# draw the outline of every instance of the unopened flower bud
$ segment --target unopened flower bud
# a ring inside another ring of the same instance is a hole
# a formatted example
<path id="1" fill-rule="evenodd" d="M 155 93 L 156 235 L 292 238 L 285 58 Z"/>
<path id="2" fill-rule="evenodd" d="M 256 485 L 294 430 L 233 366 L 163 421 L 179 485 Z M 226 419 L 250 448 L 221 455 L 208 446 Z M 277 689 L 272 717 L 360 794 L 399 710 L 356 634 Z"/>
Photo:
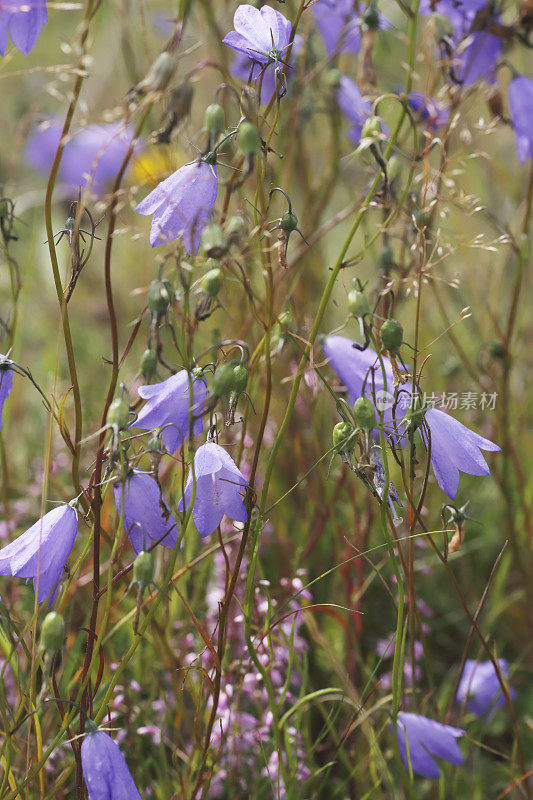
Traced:
<path id="1" fill-rule="evenodd" d="M 365 431 L 369 431 L 376 427 L 376 418 L 374 405 L 369 398 L 361 397 L 356 400 L 353 408 L 354 418 L 358 428 Z"/>
<path id="2" fill-rule="evenodd" d="M 282 215 L 279 225 L 280 229 L 288 233 L 295 231 L 298 227 L 298 218 L 293 211 L 287 211 Z"/>
<path id="3" fill-rule="evenodd" d="M 146 78 L 143 82 L 143 90 L 154 92 L 164 90 L 172 77 L 177 65 L 177 59 L 175 54 L 167 51 L 162 51 L 157 57 L 150 69 Z"/>
<path id="4" fill-rule="evenodd" d="M 261 151 L 261 139 L 257 127 L 250 122 L 246 120 L 241 123 L 237 133 L 237 143 L 239 152 L 246 156 L 260 155 Z"/>
<path id="5" fill-rule="evenodd" d="M 210 393 L 215 397 L 227 398 L 232 395 L 237 396 L 243 393 L 246 389 L 248 378 L 248 371 L 240 361 L 234 360 L 228 363 L 220 365 L 214 373 L 210 388 Z"/>
<path id="6" fill-rule="evenodd" d="M 388 246 L 383 247 L 379 255 L 378 259 L 379 267 L 384 271 L 388 271 L 393 268 L 394 264 L 394 256 L 393 251 L 391 247 L 387 245 Z"/>
<path id="7" fill-rule="evenodd" d="M 155 374 L 157 366 L 157 354 L 155 350 L 151 348 L 147 348 L 141 356 L 140 365 L 140 372 L 146 380 L 150 379 Z"/>
<path id="8" fill-rule="evenodd" d="M 236 244 L 240 242 L 245 232 L 245 226 L 244 219 L 239 215 L 235 215 L 229 219 L 225 227 L 226 235 L 230 244 Z"/>
<path id="9" fill-rule="evenodd" d="M 216 137 L 221 134 L 225 126 L 225 113 L 223 107 L 217 103 L 213 103 L 208 106 L 205 111 L 204 124 L 206 129 L 212 137 Z"/>
<path id="10" fill-rule="evenodd" d="M 153 583 L 154 571 L 153 553 L 146 551 L 140 551 L 136 558 L 133 565 L 133 581 L 137 583 L 141 586 L 148 586 Z"/>
<path id="11" fill-rule="evenodd" d="M 349 437 L 353 434 L 354 429 L 348 422 L 339 422 L 334 427 L 332 433 L 333 446 L 335 447 L 338 452 L 351 453 L 355 447 L 355 442 L 353 438 L 348 441 Z"/>
<path id="12" fill-rule="evenodd" d="M 403 327 L 398 321 L 392 318 L 388 318 L 383 324 L 381 328 L 380 333 L 382 344 L 382 349 L 394 354 L 398 353 L 403 342 Z"/>
<path id="13" fill-rule="evenodd" d="M 63 618 L 58 612 L 51 612 L 46 615 L 43 621 L 41 628 L 41 645 L 44 650 L 57 651 L 62 647 L 65 633 L 65 627 Z"/>
<path id="14" fill-rule="evenodd" d="M 220 225 L 214 223 L 210 223 L 205 228 L 201 237 L 201 245 L 207 257 L 217 259 L 222 257 L 228 250 L 228 243 L 224 232 Z"/>
<path id="15" fill-rule="evenodd" d="M 381 123 L 379 118 L 375 116 L 370 116 L 366 121 L 363 126 L 361 134 L 361 138 L 377 138 L 382 132 Z"/>
<path id="16" fill-rule="evenodd" d="M 106 421 L 106 425 L 123 430 L 127 429 L 129 421 L 129 405 L 123 395 L 122 395 L 110 404 L 107 415 Z"/>
<path id="17" fill-rule="evenodd" d="M 387 174 L 389 182 L 391 183 L 398 178 L 401 172 L 401 159 L 396 155 L 392 155 L 389 159 L 387 165 Z"/>
<path id="18" fill-rule="evenodd" d="M 377 11 L 373 5 L 369 5 L 363 14 L 361 20 L 363 27 L 369 30 L 377 30 L 380 26 L 380 20 L 379 15 Z"/>
<path id="19" fill-rule="evenodd" d="M 352 289 L 348 295 L 348 309 L 353 316 L 357 318 L 362 318 L 366 315 L 371 313 L 371 310 L 365 294 L 357 289 Z"/>
<path id="20" fill-rule="evenodd" d="M 151 437 L 147 443 L 147 451 L 154 453 L 163 453 L 163 445 L 162 440 L 159 434 L 156 434 L 152 437 Z"/>
<path id="21" fill-rule="evenodd" d="M 221 289 L 223 281 L 223 274 L 221 268 L 213 268 L 206 273 L 202 278 L 200 284 L 201 291 L 209 297 L 216 297 Z"/>
<path id="22" fill-rule="evenodd" d="M 168 309 L 172 300 L 172 288 L 170 283 L 167 279 L 161 280 L 156 278 L 150 285 L 148 292 L 147 302 L 148 308 L 153 314 L 164 314 Z"/>

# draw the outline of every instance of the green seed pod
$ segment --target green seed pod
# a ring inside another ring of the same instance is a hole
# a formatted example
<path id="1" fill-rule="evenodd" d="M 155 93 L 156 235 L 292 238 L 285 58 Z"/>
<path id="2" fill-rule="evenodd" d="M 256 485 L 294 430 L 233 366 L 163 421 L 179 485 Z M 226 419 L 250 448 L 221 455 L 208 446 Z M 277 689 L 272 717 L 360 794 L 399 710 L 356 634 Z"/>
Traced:
<path id="1" fill-rule="evenodd" d="M 230 244 L 235 244 L 240 242 L 245 232 L 245 226 L 244 219 L 239 215 L 235 215 L 229 219 L 225 227 L 226 235 Z"/>
<path id="2" fill-rule="evenodd" d="M 383 323 L 380 332 L 382 344 L 382 349 L 394 354 L 398 353 L 401 347 L 403 340 L 403 328 L 397 320 L 390 318 Z"/>
<path id="3" fill-rule="evenodd" d="M 41 645 L 44 650 L 56 651 L 62 648 L 65 632 L 65 627 L 63 617 L 56 612 L 51 612 L 46 615 L 43 621 L 41 628 Z"/>
<path id="4" fill-rule="evenodd" d="M 355 447 L 355 440 L 346 441 L 350 435 L 354 432 L 354 427 L 345 422 L 339 422 L 334 427 L 332 433 L 333 446 L 335 447 L 338 452 L 351 453 Z"/>
<path id="5" fill-rule="evenodd" d="M 239 152 L 246 156 L 250 156 L 259 155 L 261 152 L 261 140 L 258 129 L 250 122 L 246 120 L 241 123 L 237 133 L 237 144 Z"/>
<path id="6" fill-rule="evenodd" d="M 129 405 L 123 395 L 112 402 L 109 407 L 106 420 L 106 425 L 123 430 L 127 429 L 129 422 Z"/>
<path id="7" fill-rule="evenodd" d="M 362 25 L 368 30 L 377 30 L 380 26 L 380 22 L 379 15 L 377 11 L 373 5 L 369 5 L 363 14 L 361 18 Z"/>
<path id="8" fill-rule="evenodd" d="M 221 268 L 214 268 L 205 273 L 200 282 L 200 287 L 203 292 L 210 297 L 216 297 L 221 289 L 223 281 L 223 274 Z"/>
<path id="9" fill-rule="evenodd" d="M 363 126 L 361 134 L 361 139 L 368 138 L 377 138 L 382 132 L 381 123 L 379 118 L 374 116 L 370 116 L 366 121 Z"/>
<path id="10" fill-rule="evenodd" d="M 290 233 L 294 231 L 298 228 L 298 219 L 295 213 L 291 211 L 288 211 L 283 214 L 279 224 L 280 229 L 285 232 Z"/>
<path id="11" fill-rule="evenodd" d="M 205 127 L 211 136 L 216 137 L 223 132 L 225 125 L 225 112 L 221 105 L 214 103 L 208 106 L 205 111 L 204 123 Z"/>
<path id="12" fill-rule="evenodd" d="M 155 374 L 157 366 L 157 354 L 155 350 L 148 347 L 141 356 L 140 367 L 140 371 L 144 378 L 148 380 Z"/>
<path id="13" fill-rule="evenodd" d="M 148 292 L 147 304 L 150 311 L 154 314 L 164 314 L 168 309 L 172 300 L 172 288 L 170 283 L 167 279 L 161 280 L 157 279 L 151 282 Z"/>
<path id="14" fill-rule="evenodd" d="M 367 431 L 369 431 L 376 427 L 376 418 L 374 405 L 370 399 L 364 397 L 360 397 L 356 401 L 353 408 L 354 418 L 358 428 Z"/>
<path id="15" fill-rule="evenodd" d="M 348 309 L 353 316 L 357 318 L 362 318 L 366 315 L 370 314 L 371 310 L 366 296 L 363 292 L 353 288 L 348 295 Z"/>
<path id="16" fill-rule="evenodd" d="M 217 259 L 222 257 L 228 250 L 228 242 L 222 227 L 215 223 L 209 223 L 203 231 L 201 238 L 202 247 L 207 257 Z"/>
<path id="17" fill-rule="evenodd" d="M 151 552 L 141 551 L 136 558 L 133 565 L 133 581 L 136 582 L 142 586 L 147 586 L 153 583 L 154 569 L 153 556 Z"/>
<path id="18" fill-rule="evenodd" d="M 394 264 L 394 255 L 393 251 L 391 247 L 387 245 L 388 246 L 383 247 L 379 255 L 378 262 L 380 268 L 385 271 L 388 271 L 393 268 Z"/>
<path id="19" fill-rule="evenodd" d="M 401 159 L 396 155 L 392 155 L 389 160 L 387 164 L 387 175 L 390 183 L 398 178 L 401 172 L 401 168 L 402 164 Z"/>
<path id="20" fill-rule="evenodd" d="M 216 370 L 213 376 L 210 387 L 210 392 L 212 396 L 222 398 L 227 398 L 231 395 L 238 395 L 245 391 L 248 379 L 248 371 L 240 361 L 236 360 L 230 362 L 219 366 Z"/>

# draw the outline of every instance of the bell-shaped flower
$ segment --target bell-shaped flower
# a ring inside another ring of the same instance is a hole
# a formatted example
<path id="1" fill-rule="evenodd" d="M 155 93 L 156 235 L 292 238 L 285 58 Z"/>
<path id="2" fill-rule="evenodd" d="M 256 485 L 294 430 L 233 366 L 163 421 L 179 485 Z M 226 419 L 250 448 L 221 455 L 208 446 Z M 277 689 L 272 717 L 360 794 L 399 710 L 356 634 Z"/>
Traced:
<path id="1" fill-rule="evenodd" d="M 398 715 L 397 725 L 398 745 L 401 758 L 407 771 L 410 762 L 413 773 L 429 778 L 439 778 L 441 773 L 432 755 L 457 765 L 464 765 L 464 758 L 456 740 L 464 735 L 466 731 L 451 726 L 442 724 L 415 713 L 401 712 Z"/>
<path id="2" fill-rule="evenodd" d="M 447 124 L 449 117 L 449 110 L 436 103 L 435 99 L 429 98 L 418 92 L 412 91 L 408 97 L 408 103 L 413 112 L 416 119 L 427 123 L 428 128 L 435 129 L 442 127 Z"/>
<path id="3" fill-rule="evenodd" d="M 261 90 L 260 103 L 264 105 L 268 102 L 276 91 L 277 82 L 275 72 L 275 64 L 273 63 L 266 66 L 251 61 L 246 54 L 238 53 L 233 61 L 231 68 L 231 74 L 244 81 L 255 84 L 256 88 Z M 288 85 L 294 72 L 293 67 L 295 58 L 302 47 L 302 37 L 296 34 L 291 52 L 291 56 L 288 60 L 289 69 L 287 70 L 286 79 Z"/>
<path id="4" fill-rule="evenodd" d="M 24 55 L 28 55 L 35 45 L 39 37 L 42 28 L 48 20 L 46 0 L 3 0 L 0 4 L 0 54 L 4 55 L 8 45 L 8 40 L 10 35 L 13 45 Z"/>
<path id="5" fill-rule="evenodd" d="M 198 448 L 194 457 L 194 474 L 196 481 L 196 491 L 193 509 L 193 518 L 197 529 L 204 538 L 217 529 L 225 515 L 234 520 L 245 523 L 247 519 L 247 512 L 243 502 L 243 487 L 247 486 L 248 482 L 231 457 L 222 447 L 213 442 L 208 442 Z M 183 498 L 181 499 L 178 507 L 180 511 L 185 511 L 190 504 L 193 488 L 193 473 L 191 469 L 188 476 Z"/>
<path id="6" fill-rule="evenodd" d="M 0 550 L 0 574 L 14 576 L 32 580 L 39 604 L 49 596 L 48 604 L 51 605 L 57 592 L 58 584 L 73 546 L 78 528 L 78 516 L 76 511 L 70 504 L 62 504 L 53 509 L 40 519 L 24 533 L 5 547 Z"/>
<path id="7" fill-rule="evenodd" d="M 396 428 L 402 435 L 405 431 L 407 409 L 411 401 L 411 384 L 403 385 L 396 404 L 393 393 L 393 376 L 390 362 L 384 358 L 387 383 L 385 389 L 380 363 L 376 353 L 369 348 L 361 352 L 354 347 L 354 342 L 344 337 L 330 335 L 323 343 L 324 352 L 348 391 L 349 400 L 353 404 L 361 395 L 365 384 L 365 396 L 376 401 L 378 409 L 383 408 L 383 421 L 386 432 L 393 434 L 393 414 Z M 438 485 L 452 499 L 456 497 L 461 472 L 478 476 L 490 476 L 490 470 L 480 450 L 499 451 L 500 447 L 489 440 L 477 434 L 445 412 L 435 408 L 427 408 L 424 412 L 424 421 L 427 431 L 422 426 L 421 433 L 424 444 L 428 449 L 428 438 L 431 438 L 431 463 Z M 402 436 L 400 441 L 405 442 L 406 437 Z"/>
<path id="8" fill-rule="evenodd" d="M 340 86 L 337 92 L 337 102 L 341 111 L 352 124 L 349 131 L 349 135 L 350 139 L 354 145 L 358 145 L 361 139 L 362 131 L 364 125 L 371 113 L 372 105 L 369 101 L 364 99 L 356 83 L 345 75 L 340 78 Z"/>
<path id="9" fill-rule="evenodd" d="M 9 367 L 9 363 L 6 358 L 6 356 L 0 355 L 0 431 L 2 427 L 2 415 L 5 402 L 12 390 L 13 378 L 13 370 Z"/>
<path id="10" fill-rule="evenodd" d="M 465 664 L 457 692 L 457 701 L 462 704 L 466 699 L 466 707 L 479 717 L 487 713 L 491 714 L 495 709 L 505 704 L 505 700 L 495 668 L 491 661 L 481 662 L 471 659 L 467 659 Z M 501 657 L 498 662 L 501 671 L 506 680 L 508 676 L 508 662 Z M 511 698 L 515 695 L 515 691 L 510 687 Z"/>
<path id="11" fill-rule="evenodd" d="M 236 10 L 234 16 L 234 30 L 230 32 L 224 37 L 223 42 L 238 53 L 243 53 L 253 60 L 265 64 L 282 59 L 283 55 L 289 44 L 291 31 L 291 23 L 278 11 L 265 4 L 260 10 L 249 4 L 242 4 Z"/>
<path id="12" fill-rule="evenodd" d="M 533 158 L 533 80 L 525 76 L 517 76 L 512 79 L 509 85 L 508 91 L 510 114 L 515 136 L 518 160 L 522 163 Z"/>
<path id="13" fill-rule="evenodd" d="M 184 245 L 189 255 L 195 255 L 198 250 L 202 233 L 209 219 L 215 203 L 218 191 L 218 171 L 216 165 L 211 165 L 202 160 L 182 167 L 160 183 L 134 210 L 141 215 L 153 215 L 149 241 L 153 247 L 167 243 L 182 237 Z"/>
<path id="14" fill-rule="evenodd" d="M 119 517 L 123 509 L 123 526 L 136 553 L 146 550 L 154 543 L 160 543 L 173 550 L 178 538 L 178 527 L 161 490 L 156 481 L 147 473 L 137 470 L 132 470 L 123 482 L 114 485 L 115 504 Z"/>
<path id="15" fill-rule="evenodd" d="M 138 415 L 134 426 L 144 430 L 149 430 L 162 427 L 161 437 L 168 452 L 173 453 L 187 440 L 190 430 L 191 414 L 193 418 L 192 429 L 193 435 L 198 435 L 202 432 L 203 426 L 201 415 L 207 396 L 207 386 L 202 378 L 195 378 L 192 383 L 192 399 L 190 395 L 189 374 L 186 370 L 182 370 L 161 383 L 139 386 L 138 391 L 139 396 L 148 401 Z"/>
<path id="16" fill-rule="evenodd" d="M 118 746 L 109 735 L 102 730 L 98 730 L 92 722 L 90 731 L 85 735 L 81 747 L 81 759 L 83 776 L 87 787 L 89 800 L 142 800 L 128 767 L 125 759 Z"/>
<path id="17" fill-rule="evenodd" d="M 353 53 L 358 53 L 361 47 L 361 37 L 358 16 L 354 9 L 353 0 L 319 0 L 312 5 L 314 18 L 325 45 L 328 54 L 348 52 Z"/>

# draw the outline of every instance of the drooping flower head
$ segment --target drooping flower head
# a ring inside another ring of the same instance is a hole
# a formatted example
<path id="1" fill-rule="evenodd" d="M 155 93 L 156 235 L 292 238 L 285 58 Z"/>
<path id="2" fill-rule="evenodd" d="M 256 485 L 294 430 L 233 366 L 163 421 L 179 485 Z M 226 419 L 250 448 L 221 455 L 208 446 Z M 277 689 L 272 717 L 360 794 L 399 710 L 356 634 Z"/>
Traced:
<path id="1" fill-rule="evenodd" d="M 149 548 L 154 542 L 158 542 L 171 549 L 175 547 L 179 533 L 177 525 L 160 488 L 154 479 L 148 474 L 138 470 L 134 470 L 126 477 L 125 482 L 117 483 L 114 487 L 114 491 L 117 513 L 120 517 L 122 509 L 122 502 L 124 507 L 123 524 L 134 550 L 138 553 Z"/>
<path id="2" fill-rule="evenodd" d="M 471 430 L 445 412 L 435 408 L 423 409 L 424 423 L 427 429 L 421 428 L 421 436 L 427 449 L 431 438 L 431 463 L 438 485 L 452 500 L 456 496 L 459 484 L 460 471 L 477 476 L 490 476 L 490 470 L 480 450 L 499 451 L 501 447 Z M 375 352 L 368 348 L 362 352 L 353 347 L 354 343 L 345 337 L 331 336 L 324 340 L 323 349 L 331 364 L 346 387 L 351 404 L 361 395 L 365 383 L 365 396 L 384 404 L 383 420 L 385 429 L 389 434 L 393 432 L 392 423 L 394 414 L 395 424 L 400 433 L 404 431 L 409 406 L 412 402 L 410 383 L 401 387 L 398 403 L 394 402 L 392 369 L 388 360 L 384 358 L 386 381 L 385 387 L 379 361 Z M 402 435 L 402 444 L 406 437 Z"/>
<path id="3" fill-rule="evenodd" d="M 397 723 L 398 746 L 406 771 L 410 762 L 413 773 L 429 778 L 439 778 L 441 773 L 437 764 L 432 756 L 445 760 L 457 765 L 464 765 L 464 758 L 456 740 L 464 735 L 466 731 L 451 726 L 442 724 L 418 714 L 406 712 L 399 712 Z M 409 752 L 409 760 L 407 756 L 407 748 Z"/>
<path id="4" fill-rule="evenodd" d="M 13 377 L 13 370 L 9 367 L 9 362 L 6 356 L 0 354 L 0 431 L 2 427 L 2 420 L 3 408 L 6 400 L 12 391 Z"/>
<path id="5" fill-rule="evenodd" d="M 341 76 L 340 81 L 340 86 L 337 92 L 337 102 L 341 111 L 352 124 L 349 131 L 349 137 L 353 144 L 357 146 L 361 140 L 363 126 L 370 116 L 372 109 L 372 105 L 370 101 L 364 99 L 356 83 L 351 79 L 346 76 Z M 386 130 L 382 124 L 382 131 Z"/>
<path id="6" fill-rule="evenodd" d="M 35 45 L 39 37 L 42 27 L 48 22 L 46 0 L 3 0 L 0 4 L 0 54 L 4 55 L 8 45 L 8 40 L 10 35 L 13 45 L 24 55 L 28 55 Z"/>
<path id="7" fill-rule="evenodd" d="M 89 800 L 143 800 L 131 775 L 125 759 L 118 746 L 109 735 L 102 730 L 98 730 L 93 723 L 87 723 L 88 732 L 83 739 L 81 747 L 81 758 L 83 775 L 87 788 Z"/>
<path id="8" fill-rule="evenodd" d="M 150 236 L 151 247 L 158 246 L 182 237 L 184 245 L 189 255 L 195 255 L 199 248 L 202 233 L 209 219 L 215 203 L 218 191 L 218 172 L 216 164 L 209 164 L 202 160 L 182 167 L 160 183 L 134 210 L 141 215 L 153 215 Z"/>
<path id="9" fill-rule="evenodd" d="M 514 77 L 510 82 L 508 92 L 510 113 L 515 136 L 518 160 L 522 163 L 533 158 L 533 80 L 523 75 Z"/>
<path id="10" fill-rule="evenodd" d="M 78 516 L 76 511 L 70 504 L 63 504 L 53 509 L 40 519 L 24 533 L 0 551 L 0 574 L 14 576 L 32 580 L 39 604 L 49 595 L 48 604 L 52 604 L 57 592 L 58 584 L 73 546 L 78 528 Z"/>
<path id="11" fill-rule="evenodd" d="M 205 403 L 207 395 L 207 386 L 202 378 L 195 378 L 192 383 L 192 400 L 190 396 L 189 374 L 186 370 L 182 370 L 164 381 L 156 384 L 145 385 L 138 388 L 138 395 L 148 401 L 140 412 L 135 422 L 135 427 L 145 430 L 151 430 L 159 427 L 163 428 L 161 435 L 164 445 L 169 453 L 173 453 L 188 439 L 190 428 L 190 413 L 195 417 L 192 429 L 193 435 L 199 435 L 203 428 L 203 423 L 200 415 Z"/>
<path id="12" fill-rule="evenodd" d="M 252 60 L 265 64 L 282 59 L 283 55 L 289 44 L 291 31 L 291 23 L 278 11 L 266 5 L 260 9 L 248 4 L 242 4 L 236 10 L 234 16 L 234 26 L 235 30 L 231 31 L 224 37 L 223 42 L 238 53 L 242 53 Z"/>
<path id="13" fill-rule="evenodd" d="M 469 658 L 465 663 L 457 693 L 457 701 L 462 704 L 466 699 L 466 707 L 479 717 L 487 713 L 491 714 L 497 708 L 505 704 L 505 699 L 492 661 L 480 662 Z M 508 663 L 505 659 L 501 658 L 497 662 L 506 681 L 508 676 Z M 515 691 L 510 688 L 511 697 L 515 695 Z"/>
<path id="14" fill-rule="evenodd" d="M 193 509 L 193 518 L 198 531 L 204 538 L 216 530 L 225 515 L 234 520 L 244 523 L 247 519 L 247 512 L 243 502 L 242 488 L 249 484 L 231 457 L 221 446 L 213 442 L 207 442 L 196 450 L 194 458 L 194 472 L 196 480 L 196 494 Z M 193 474 L 191 469 L 188 476 L 183 498 L 181 499 L 178 507 L 180 511 L 187 510 L 191 500 L 193 487 Z"/>

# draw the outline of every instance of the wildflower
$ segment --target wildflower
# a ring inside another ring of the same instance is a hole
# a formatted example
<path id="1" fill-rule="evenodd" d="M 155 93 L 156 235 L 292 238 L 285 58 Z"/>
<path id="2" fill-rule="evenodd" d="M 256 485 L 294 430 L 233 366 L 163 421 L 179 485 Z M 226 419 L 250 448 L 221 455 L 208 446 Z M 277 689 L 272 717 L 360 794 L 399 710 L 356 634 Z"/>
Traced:
<path id="1" fill-rule="evenodd" d="M 24 55 L 28 55 L 35 45 L 40 35 L 41 29 L 48 22 L 46 0 L 4 0 L 0 5 L 0 54 L 4 55 L 7 48 L 9 34 L 15 47 Z"/>
<path id="2" fill-rule="evenodd" d="M 342 112 L 352 124 L 349 133 L 349 137 L 354 145 L 358 145 L 361 139 L 363 126 L 371 114 L 372 106 L 370 102 L 364 99 L 356 83 L 351 79 L 346 76 L 341 76 L 340 81 L 340 86 L 337 92 L 337 102 Z"/>
<path id="3" fill-rule="evenodd" d="M 247 519 L 247 512 L 243 502 L 241 487 L 247 486 L 248 482 L 224 448 L 213 442 L 208 442 L 198 448 L 194 458 L 194 472 L 196 480 L 196 494 L 193 509 L 193 519 L 201 536 L 205 537 L 212 533 L 220 524 L 225 513 L 231 519 L 244 523 Z M 183 512 L 189 505 L 191 499 L 193 486 L 193 474 L 191 469 L 188 476 L 184 494 L 178 507 Z"/>
<path id="4" fill-rule="evenodd" d="M 419 408 L 420 422 L 417 426 L 420 430 L 424 444 L 428 449 L 428 439 L 431 439 L 431 463 L 438 485 L 452 500 L 456 496 L 460 478 L 459 471 L 478 476 L 490 476 L 490 470 L 480 450 L 499 451 L 501 447 L 476 433 L 446 413 L 435 408 Z M 345 337 L 331 336 L 324 341 L 323 349 L 331 364 L 346 387 L 351 404 L 361 395 L 365 384 L 365 396 L 371 396 L 374 388 L 375 402 L 384 406 L 383 421 L 385 429 L 391 425 L 394 417 L 396 429 L 403 433 L 407 423 L 415 417 L 410 386 L 403 386 L 396 400 L 391 392 L 393 384 L 392 368 L 388 360 L 384 360 L 387 383 L 386 391 L 380 365 L 375 353 L 368 348 L 362 352 L 356 349 L 353 342 Z M 400 441 L 406 441 L 403 434 Z"/>
<path id="5" fill-rule="evenodd" d="M 123 525 L 128 534 L 132 546 L 136 553 L 146 550 L 151 543 L 158 542 L 171 549 L 176 545 L 178 534 L 178 528 L 160 488 L 154 479 L 148 474 L 134 469 L 126 478 L 124 483 L 117 483 L 114 488 L 115 501 L 118 515 L 121 515 L 123 490 L 125 484 Z"/>
<path id="6" fill-rule="evenodd" d="M 353 0 L 319 0 L 312 6 L 315 21 L 324 42 L 328 54 L 348 52 L 353 53 L 358 53 L 361 47 L 361 36 L 357 16 L 354 11 L 354 5 Z"/>
<path id="7" fill-rule="evenodd" d="M 149 430 L 162 427 L 161 437 L 168 452 L 173 453 L 187 440 L 190 430 L 190 415 L 193 415 L 192 431 L 193 435 L 198 435 L 202 432 L 203 424 L 201 414 L 207 395 L 207 386 L 201 378 L 192 379 L 192 398 L 190 398 L 189 374 L 187 370 L 182 370 L 164 381 L 159 383 L 141 386 L 137 389 L 139 396 L 148 401 L 140 412 L 134 424 L 140 429 Z"/>
<path id="8" fill-rule="evenodd" d="M 231 68 L 231 74 L 243 81 L 255 84 L 261 91 L 259 100 L 262 105 L 267 103 L 276 91 L 277 82 L 275 70 L 276 66 L 273 62 L 265 66 L 255 62 L 251 62 L 248 56 L 243 53 L 238 53 L 233 62 Z M 290 58 L 288 60 L 288 66 L 293 67 L 295 58 L 301 49 L 302 45 L 302 36 L 296 35 L 294 40 Z M 287 80 L 289 80 L 292 73 L 292 69 L 288 69 Z"/>
<path id="9" fill-rule="evenodd" d="M 421 121 L 427 122 L 429 128 L 434 129 L 441 127 L 447 124 L 449 116 L 449 111 L 436 103 L 432 98 L 428 98 L 418 92 L 413 92 L 409 93 L 408 100 L 409 106 L 415 114 L 415 118 Z"/>
<path id="10" fill-rule="evenodd" d="M 75 132 L 65 144 L 59 169 L 59 179 L 72 191 L 80 187 L 86 187 L 96 195 L 103 195 L 114 180 L 129 149 L 134 136 L 133 127 L 118 123 L 88 126 Z M 63 127 L 63 121 L 55 118 L 49 118 L 40 123 L 30 135 L 26 149 L 26 156 L 30 164 L 40 172 L 47 174 L 52 166 L 61 138 Z M 135 147 L 136 152 L 141 148 L 138 142 Z"/>
<path id="11" fill-rule="evenodd" d="M 223 39 L 223 43 L 239 53 L 243 53 L 253 60 L 265 64 L 280 60 L 283 53 L 288 48 L 291 31 L 291 23 L 278 11 L 266 5 L 260 9 L 248 4 L 243 4 L 238 7 L 234 15 L 234 31 L 230 31 Z"/>
<path id="12" fill-rule="evenodd" d="M 10 368 L 9 363 L 6 357 L 0 354 L 0 431 L 2 426 L 2 416 L 4 403 L 12 391 L 13 375 L 13 370 Z"/>
<path id="13" fill-rule="evenodd" d="M 153 215 L 150 236 L 151 247 L 158 246 L 182 237 L 186 249 L 189 255 L 195 255 L 199 249 L 201 234 L 208 221 L 216 200 L 218 189 L 218 173 L 216 165 L 209 165 L 204 160 L 183 166 L 159 184 L 134 210 L 141 215 Z"/>
<path id="14" fill-rule="evenodd" d="M 49 595 L 48 606 L 53 603 L 64 567 L 72 549 L 78 528 L 78 519 L 76 510 L 70 504 L 62 504 L 49 512 L 15 540 L 0 551 L 0 574 L 32 579 L 39 604 Z"/>
<path id="15" fill-rule="evenodd" d="M 90 729 L 83 740 L 81 747 L 81 758 L 83 775 L 87 788 L 89 800 L 143 800 L 133 780 L 125 759 L 118 746 L 108 734 L 101 730 L 97 729 L 94 723 L 90 723 Z"/>
<path id="16" fill-rule="evenodd" d="M 533 80 L 525 76 L 518 75 L 511 80 L 508 91 L 510 112 L 516 141 L 517 155 L 520 162 L 524 163 L 526 159 L 533 159 Z"/>
<path id="17" fill-rule="evenodd" d="M 505 704 L 505 700 L 495 668 L 491 661 L 481 662 L 471 659 L 467 659 L 465 664 L 457 692 L 457 701 L 461 703 L 466 700 L 466 705 L 468 709 L 478 716 L 482 716 L 487 712 L 491 713 L 497 708 Z M 499 667 L 506 680 L 508 675 L 508 662 L 503 658 L 498 660 Z M 510 689 L 511 697 L 515 694 L 514 689 Z"/>
<path id="18" fill-rule="evenodd" d="M 441 773 L 432 756 L 438 757 L 457 765 L 464 765 L 464 759 L 456 740 L 465 734 L 464 730 L 436 722 L 418 714 L 406 712 L 399 712 L 398 717 L 397 732 L 400 755 L 407 771 L 410 763 L 413 773 L 429 778 L 439 778 Z M 409 760 L 407 756 L 407 747 L 409 754 Z"/>

